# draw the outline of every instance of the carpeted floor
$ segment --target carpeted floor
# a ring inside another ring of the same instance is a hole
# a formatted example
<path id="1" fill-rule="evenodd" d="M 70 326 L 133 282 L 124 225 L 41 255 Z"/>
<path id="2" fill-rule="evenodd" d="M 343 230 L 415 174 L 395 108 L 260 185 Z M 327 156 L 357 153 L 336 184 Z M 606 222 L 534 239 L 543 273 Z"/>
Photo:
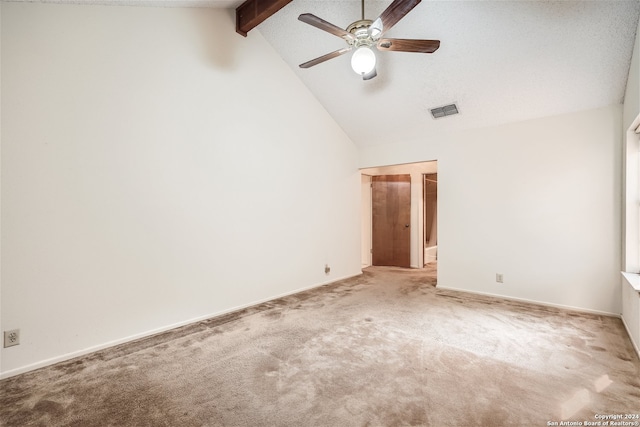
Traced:
<path id="1" fill-rule="evenodd" d="M 0 382 L 0 426 L 385 426 L 408 425 L 441 426 L 547 426 L 559 421 L 604 421 L 601 415 L 640 414 L 640 362 L 619 319 L 585 314 L 435 289 L 434 268 L 419 270 L 378 267 L 366 269 L 361 276 L 118 347 L 8 379 Z"/>

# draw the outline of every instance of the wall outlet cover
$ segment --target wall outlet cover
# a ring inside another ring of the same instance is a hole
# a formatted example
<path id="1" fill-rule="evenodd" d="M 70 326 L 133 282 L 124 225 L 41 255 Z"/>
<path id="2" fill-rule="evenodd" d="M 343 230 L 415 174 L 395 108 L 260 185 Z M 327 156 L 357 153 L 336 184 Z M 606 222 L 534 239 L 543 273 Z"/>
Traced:
<path id="1" fill-rule="evenodd" d="M 19 345 L 20 343 L 20 331 L 19 329 L 15 329 L 13 330 L 5 331 L 4 334 L 4 348 L 10 347 L 12 346 Z"/>

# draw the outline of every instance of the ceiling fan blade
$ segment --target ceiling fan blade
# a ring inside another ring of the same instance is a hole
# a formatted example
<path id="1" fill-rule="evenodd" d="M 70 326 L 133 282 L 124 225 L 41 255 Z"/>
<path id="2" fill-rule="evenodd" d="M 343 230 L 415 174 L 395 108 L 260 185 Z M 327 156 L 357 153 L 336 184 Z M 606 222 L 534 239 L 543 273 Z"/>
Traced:
<path id="1" fill-rule="evenodd" d="M 384 51 L 418 52 L 419 53 L 433 53 L 440 47 L 440 40 L 429 40 L 407 39 L 396 39 L 384 38 L 379 40 L 377 46 L 379 50 Z"/>
<path id="2" fill-rule="evenodd" d="M 377 76 L 377 73 L 375 67 L 370 73 L 366 74 L 363 75 L 363 80 L 370 80 Z"/>
<path id="3" fill-rule="evenodd" d="M 351 33 L 328 22 L 310 13 L 306 13 L 302 14 L 298 17 L 299 20 L 322 30 L 342 38 L 346 40 L 355 40 L 355 36 Z"/>
<path id="4" fill-rule="evenodd" d="M 382 22 L 382 33 L 384 33 L 391 29 L 395 24 L 407 14 L 422 1 L 420 0 L 394 0 L 382 13 L 379 18 Z"/>
<path id="5" fill-rule="evenodd" d="M 343 55 L 351 50 L 351 46 L 344 48 L 324 55 L 299 65 L 300 68 L 309 68 L 316 65 L 339 56 Z"/>

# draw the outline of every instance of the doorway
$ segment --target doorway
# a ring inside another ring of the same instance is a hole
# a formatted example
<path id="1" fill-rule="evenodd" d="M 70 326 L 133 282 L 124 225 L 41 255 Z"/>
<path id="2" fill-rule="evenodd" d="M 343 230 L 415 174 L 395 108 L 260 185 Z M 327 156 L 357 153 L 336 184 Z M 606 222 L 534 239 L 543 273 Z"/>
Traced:
<path id="1" fill-rule="evenodd" d="M 427 210 L 425 203 L 425 175 L 437 174 L 438 170 L 437 161 L 425 161 L 425 162 L 368 168 L 361 169 L 362 185 L 361 189 L 362 205 L 361 225 L 362 229 L 362 268 L 373 265 L 372 248 L 373 248 L 372 221 L 373 214 L 372 197 L 373 177 L 387 175 L 410 175 L 411 179 L 410 192 L 411 196 L 409 229 L 410 239 L 409 248 L 410 268 L 424 268 L 427 261 L 425 254 L 425 249 L 428 240 L 425 231 L 425 226 L 428 221 L 431 225 L 429 241 L 437 237 L 438 223 L 434 217 L 437 213 L 437 200 L 429 219 L 425 218 Z M 431 262 L 430 268 L 435 268 L 436 262 Z"/>
<path id="2" fill-rule="evenodd" d="M 431 174 L 423 174 L 424 181 L 423 186 L 424 218 L 424 265 L 437 260 L 437 202 L 438 182 L 437 173 Z"/>

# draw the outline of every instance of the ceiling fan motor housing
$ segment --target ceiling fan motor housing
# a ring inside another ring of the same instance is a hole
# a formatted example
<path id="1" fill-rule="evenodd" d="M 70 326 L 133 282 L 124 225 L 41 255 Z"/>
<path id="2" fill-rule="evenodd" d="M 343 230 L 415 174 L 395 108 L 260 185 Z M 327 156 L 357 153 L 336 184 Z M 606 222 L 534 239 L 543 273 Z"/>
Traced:
<path id="1" fill-rule="evenodd" d="M 373 46 L 375 43 L 370 34 L 369 29 L 373 22 L 373 21 L 365 19 L 356 21 L 351 24 L 347 27 L 346 31 L 354 35 L 355 39 L 347 41 L 352 46 L 356 48 L 363 46 Z"/>

